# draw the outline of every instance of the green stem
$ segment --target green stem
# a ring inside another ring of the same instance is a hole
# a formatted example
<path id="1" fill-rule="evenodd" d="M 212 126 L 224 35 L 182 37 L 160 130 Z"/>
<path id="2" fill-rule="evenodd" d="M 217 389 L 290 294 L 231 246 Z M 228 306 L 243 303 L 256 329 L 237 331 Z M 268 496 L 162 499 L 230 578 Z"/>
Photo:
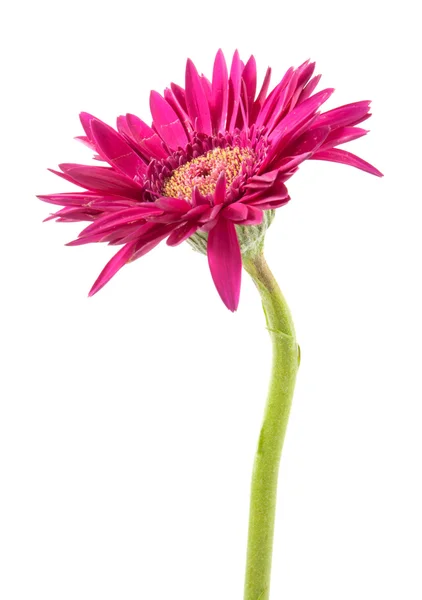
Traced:
<path id="1" fill-rule="evenodd" d="M 244 259 L 244 267 L 251 276 L 261 296 L 267 327 L 271 337 L 273 348 L 273 362 L 268 396 L 253 469 L 251 492 L 248 544 L 244 600 L 268 600 L 269 596 L 278 475 L 280 458 L 294 390 L 295 381 L 300 359 L 299 347 L 296 341 L 294 327 L 289 309 L 277 283 L 262 254 Z"/>

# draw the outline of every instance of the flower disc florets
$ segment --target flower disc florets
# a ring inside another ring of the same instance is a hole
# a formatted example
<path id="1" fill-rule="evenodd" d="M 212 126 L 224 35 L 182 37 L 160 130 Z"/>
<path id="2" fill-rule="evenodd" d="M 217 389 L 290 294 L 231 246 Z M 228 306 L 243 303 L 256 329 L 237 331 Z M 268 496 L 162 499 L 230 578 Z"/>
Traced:
<path id="1" fill-rule="evenodd" d="M 153 123 L 149 125 L 134 115 L 128 114 L 117 119 L 117 131 L 88 113 L 80 113 L 85 135 L 78 138 L 94 151 L 96 159 L 108 166 L 62 164 L 56 174 L 81 187 L 83 191 L 39 196 L 44 200 L 64 207 L 50 217 L 62 221 L 86 221 L 91 222 L 70 245 L 100 242 L 122 246 L 103 270 L 91 289 L 90 296 L 100 290 L 122 266 L 144 255 L 166 238 L 169 247 L 187 240 L 198 250 L 207 254 L 211 274 L 219 294 L 228 308 L 236 310 L 239 299 L 243 254 L 257 252 L 276 209 L 290 200 L 285 183 L 298 169 L 300 164 L 309 159 L 344 163 L 376 175 L 382 175 L 375 167 L 337 146 L 364 136 L 368 131 L 356 126 L 369 117 L 369 101 L 356 102 L 321 113 L 320 109 L 334 91 L 330 88 L 314 93 L 320 77 L 313 75 L 315 64 L 307 61 L 297 68 L 290 68 L 279 83 L 269 92 L 271 69 L 267 70 L 261 89 L 257 92 L 257 73 L 254 56 L 244 64 L 236 50 L 229 72 L 223 53 L 217 51 L 211 80 L 199 74 L 192 61 L 187 60 L 185 88 L 173 84 L 161 95 L 153 90 L 149 99 Z"/>
<path id="2" fill-rule="evenodd" d="M 190 201 L 195 187 L 204 196 L 210 195 L 214 193 L 219 176 L 223 172 L 225 173 L 227 189 L 230 188 L 235 179 L 242 176 L 246 161 L 251 162 L 255 156 L 252 150 L 236 146 L 232 148 L 216 148 L 207 152 L 206 154 L 198 157 L 177 168 L 164 182 L 162 193 L 165 196 L 181 198 Z"/>
<path id="3" fill-rule="evenodd" d="M 265 156 L 267 145 L 266 139 L 261 132 L 252 136 L 248 136 L 246 131 L 241 132 L 235 131 L 233 135 L 206 136 L 199 134 L 194 134 L 192 143 L 187 145 L 185 149 L 180 149 L 164 160 L 152 161 L 149 166 L 145 184 L 146 190 L 145 199 L 154 200 L 158 197 L 164 196 L 183 199 L 191 203 L 195 187 L 202 196 L 212 197 L 215 191 L 218 179 L 223 172 L 225 176 L 226 186 L 225 198 L 226 202 L 233 202 L 243 192 L 245 184 L 252 176 L 256 174 Z"/>

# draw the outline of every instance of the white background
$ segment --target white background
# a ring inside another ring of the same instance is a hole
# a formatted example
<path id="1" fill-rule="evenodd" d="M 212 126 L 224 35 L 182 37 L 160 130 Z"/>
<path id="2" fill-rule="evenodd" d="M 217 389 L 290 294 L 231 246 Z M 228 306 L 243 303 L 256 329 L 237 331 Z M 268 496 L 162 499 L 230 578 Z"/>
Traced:
<path id="1" fill-rule="evenodd" d="M 194 253 L 187 244 L 171 250 L 164 245 L 120 272 L 96 297 L 87 300 L 88 289 L 113 251 L 105 246 L 63 247 L 79 232 L 80 226 L 42 222 L 51 208 L 35 199 L 35 194 L 70 190 L 71 186 L 45 171 L 61 162 L 90 162 L 90 152 L 71 138 L 82 133 L 77 113 L 84 109 L 113 124 L 116 115 L 133 111 L 149 121 L 148 90 L 163 90 L 171 80 L 183 84 L 185 58 L 189 56 L 209 76 L 215 52 L 221 46 L 229 59 L 237 46 L 243 58 L 255 54 L 261 75 L 272 64 L 276 83 L 287 68 L 311 57 L 323 75 L 322 86 L 337 88 L 327 108 L 364 98 L 374 100 L 369 136 L 348 146 L 386 173 L 382 180 L 345 166 L 319 162 L 304 164 L 288 185 L 293 201 L 280 210 L 267 236 L 266 255 L 291 306 L 303 356 L 281 468 L 271 598 L 294 600 L 420 600 L 422 545 L 421 285 L 420 108 L 417 19 L 406 0 L 389 9 L 385 2 L 181 2 L 39 2 L 8 4 L 2 17 L 1 236 L 1 343 L 3 347 L 0 418 L 0 597 L 4 600 L 240 600 L 242 596 L 250 472 L 266 394 L 270 350 L 257 293 L 245 275 L 238 313 L 227 312 L 214 290 L 204 257 Z"/>

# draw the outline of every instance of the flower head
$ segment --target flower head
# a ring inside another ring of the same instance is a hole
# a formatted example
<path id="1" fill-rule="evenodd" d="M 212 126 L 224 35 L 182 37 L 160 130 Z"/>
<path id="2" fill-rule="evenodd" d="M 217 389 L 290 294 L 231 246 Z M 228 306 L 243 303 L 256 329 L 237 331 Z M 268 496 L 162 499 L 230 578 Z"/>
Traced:
<path id="1" fill-rule="evenodd" d="M 245 65 L 235 51 L 229 73 L 221 49 L 216 55 L 211 81 L 197 71 L 191 60 L 187 60 L 185 89 L 173 83 L 162 95 L 154 91 L 150 95 L 151 127 L 132 113 L 118 117 L 116 130 L 89 114 L 83 112 L 80 116 L 85 135 L 78 138 L 95 152 L 95 158 L 108 166 L 93 166 L 64 163 L 54 173 L 81 187 L 85 191 L 38 196 L 43 200 L 64 207 L 48 218 L 63 221 L 87 221 L 91 222 L 69 246 L 103 241 L 121 247 L 100 274 L 90 292 L 91 296 L 104 286 L 123 265 L 144 255 L 165 239 L 170 247 L 187 240 L 207 253 L 212 278 L 223 301 L 229 309 L 236 310 L 239 299 L 243 252 L 250 251 L 254 243 L 259 245 L 275 210 L 290 200 L 285 183 L 306 159 L 315 159 L 343 163 L 379 176 L 380 172 L 366 161 L 336 146 L 365 135 L 368 131 L 356 126 L 370 117 L 368 101 L 356 102 L 325 112 L 319 110 L 334 90 L 330 88 L 314 93 L 321 76 L 313 76 L 315 64 L 308 61 L 296 69 L 290 68 L 279 83 L 269 92 L 271 69 L 267 70 L 260 92 L 256 95 L 257 77 L 255 60 L 252 55 Z"/>

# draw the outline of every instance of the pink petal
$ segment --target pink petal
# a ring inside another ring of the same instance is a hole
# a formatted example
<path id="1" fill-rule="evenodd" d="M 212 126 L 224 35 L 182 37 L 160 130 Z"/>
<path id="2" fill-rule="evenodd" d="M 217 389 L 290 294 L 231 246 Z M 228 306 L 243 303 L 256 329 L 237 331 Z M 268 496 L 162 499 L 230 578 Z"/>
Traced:
<path id="1" fill-rule="evenodd" d="M 239 108 L 237 119 L 236 123 L 235 128 L 242 130 L 247 128 L 249 123 L 249 107 L 247 97 L 247 92 L 246 85 L 243 79 L 241 81 L 241 92 Z"/>
<path id="2" fill-rule="evenodd" d="M 186 114 L 187 114 L 186 94 L 184 89 L 180 86 L 176 84 L 172 83 L 171 84 L 171 89 L 178 103 Z"/>
<path id="3" fill-rule="evenodd" d="M 70 163 L 64 163 L 59 166 L 63 173 L 50 169 L 54 173 L 69 181 L 87 189 L 91 191 L 132 198 L 139 199 L 142 193 L 142 189 L 129 179 L 110 168 L 104 167 L 89 166 Z"/>
<path id="4" fill-rule="evenodd" d="M 219 204 L 212 207 L 199 218 L 198 221 L 201 225 L 200 230 L 206 232 L 211 231 L 215 226 L 217 222 L 220 213 L 224 208 L 223 204 Z"/>
<path id="5" fill-rule="evenodd" d="M 246 219 L 248 215 L 248 208 L 246 205 L 238 202 L 226 206 L 222 212 L 222 215 L 227 219 L 234 222 L 238 222 L 242 221 Z"/>
<path id="6" fill-rule="evenodd" d="M 271 68 L 269 67 L 266 72 L 263 83 L 261 87 L 260 91 L 253 105 L 250 124 L 255 123 L 265 101 L 270 82 L 271 76 Z"/>
<path id="7" fill-rule="evenodd" d="M 176 226 L 173 224 L 159 225 L 149 222 L 137 221 L 139 222 L 130 223 L 118 228 L 109 228 L 92 233 L 86 234 L 84 229 L 78 238 L 66 244 L 68 246 L 76 246 L 85 245 L 89 243 L 107 242 L 110 244 L 123 244 L 134 241 L 145 243 L 149 242 L 157 237 L 157 230 L 160 234 L 165 226 L 166 228 L 166 235 Z"/>
<path id="8" fill-rule="evenodd" d="M 197 71 L 192 61 L 188 59 L 186 67 L 186 100 L 188 113 L 196 131 L 210 135 L 212 134 L 210 111 L 207 99 L 201 83 L 201 81 Z"/>
<path id="9" fill-rule="evenodd" d="M 139 229 L 144 226 L 138 223 L 134 225 L 129 225 L 122 229 L 114 230 L 107 233 L 104 237 L 102 241 L 107 243 L 112 246 L 120 246 L 135 240 L 139 234 Z"/>
<path id="10" fill-rule="evenodd" d="M 125 244 L 107 264 L 102 271 L 89 292 L 90 297 L 99 291 L 117 272 L 121 268 L 127 263 L 137 259 L 146 254 L 160 243 L 164 238 L 168 236 L 174 226 L 157 226 L 153 224 L 147 223 L 144 227 L 145 234 L 140 238 L 139 230 L 134 232 L 135 239 Z"/>
<path id="11" fill-rule="evenodd" d="M 89 113 L 85 112 L 81 112 L 79 115 L 80 121 L 88 139 L 95 148 L 95 142 L 92 135 L 91 126 L 91 121 L 97 118 L 94 117 L 94 116 Z"/>
<path id="12" fill-rule="evenodd" d="M 92 296 L 96 293 L 130 260 L 134 253 L 136 246 L 136 241 L 131 243 L 127 244 L 120 249 L 106 265 L 98 277 L 91 289 L 88 295 Z"/>
<path id="13" fill-rule="evenodd" d="M 257 116 L 256 123 L 258 127 L 267 124 L 269 118 L 272 117 L 272 121 L 274 121 L 275 116 L 281 114 L 285 103 L 286 98 L 287 86 L 295 75 L 293 67 L 290 67 L 281 80 L 268 96 L 263 105 L 259 115 Z"/>
<path id="14" fill-rule="evenodd" d="M 228 107 L 227 120 L 227 129 L 230 133 L 234 130 L 237 118 L 240 100 L 241 84 L 241 76 L 243 68 L 238 51 L 236 50 L 233 57 L 230 74 L 229 85 Z"/>
<path id="15" fill-rule="evenodd" d="M 91 127 L 92 135 L 99 153 L 113 166 L 119 171 L 132 179 L 137 179 L 146 173 L 146 165 L 124 140 L 121 135 L 112 128 L 100 121 L 94 119 L 91 122 Z"/>
<path id="16" fill-rule="evenodd" d="M 264 188 L 265 189 L 274 183 L 278 176 L 278 170 L 273 170 L 271 171 L 262 173 L 262 174 L 254 176 L 248 181 L 245 187 L 248 189 L 260 189 Z"/>
<path id="17" fill-rule="evenodd" d="M 178 224 L 173 223 L 157 223 L 149 221 L 140 225 L 139 223 L 127 228 L 120 235 L 116 235 L 116 233 L 108 233 L 105 241 L 107 241 L 107 237 L 110 238 L 114 235 L 120 241 L 114 243 L 125 244 L 136 240 L 138 244 L 135 254 L 146 245 L 156 241 L 157 244 L 169 234 Z"/>
<path id="18" fill-rule="evenodd" d="M 150 97 L 150 108 L 155 128 L 161 137 L 170 149 L 175 150 L 181 147 L 185 147 L 188 140 L 184 129 L 177 115 L 173 109 L 161 95 L 154 91 L 152 91 Z"/>
<path id="19" fill-rule="evenodd" d="M 357 156 L 341 149 L 333 148 L 334 149 L 320 150 L 312 156 L 312 159 L 341 163 L 352 166 L 377 176 L 382 177 L 383 175 L 380 171 L 370 164 Z"/>
<path id="20" fill-rule="evenodd" d="M 183 218 L 190 219 L 188 220 L 194 221 L 192 220 L 199 221 L 208 220 L 209 217 L 213 210 L 213 209 L 208 203 L 206 204 L 198 205 L 193 208 L 185 214 Z"/>
<path id="21" fill-rule="evenodd" d="M 127 208 L 111 214 L 107 214 L 99 218 L 92 224 L 85 228 L 80 235 L 96 233 L 123 226 L 127 224 L 132 224 L 138 221 L 146 219 L 148 217 L 163 213 L 160 209 L 154 206 L 154 203 L 149 203 L 153 206 L 149 209 L 145 207 Z"/>
<path id="22" fill-rule="evenodd" d="M 156 134 L 154 130 L 138 117 L 135 114 L 127 113 L 125 117 L 128 129 L 134 137 L 135 140 L 141 142 L 149 138 L 156 136 Z"/>
<path id="23" fill-rule="evenodd" d="M 290 199 L 287 188 L 284 183 L 285 179 L 284 173 L 276 172 L 275 178 L 271 185 L 256 190 L 252 190 L 242 198 L 242 202 L 250 206 L 251 204 L 262 209 L 268 209 L 273 207 L 276 205 L 281 206 L 289 201 Z"/>
<path id="24" fill-rule="evenodd" d="M 311 95 L 317 86 L 321 78 L 321 75 L 316 75 L 318 76 L 313 77 L 309 82 L 304 88 L 301 93 L 298 100 L 298 104 L 299 104 L 311 96 Z"/>
<path id="25" fill-rule="evenodd" d="M 257 73 L 256 62 L 254 56 L 252 55 L 246 64 L 242 74 L 242 78 L 245 84 L 246 90 L 246 105 L 248 109 L 249 114 L 251 112 L 255 96 L 257 83 Z"/>
<path id="26" fill-rule="evenodd" d="M 305 133 L 312 128 L 318 116 L 317 114 L 312 114 L 307 118 L 305 119 L 287 135 L 280 135 L 272 141 L 273 147 L 273 155 L 279 155 L 284 152 L 286 148 L 299 138 Z"/>
<path id="27" fill-rule="evenodd" d="M 209 215 L 209 220 L 213 220 L 217 218 L 217 217 L 224 207 L 223 208 L 223 204 L 218 204 L 213 207 L 212 207 L 210 212 Z M 211 226 L 210 231 L 212 228 Z"/>
<path id="28" fill-rule="evenodd" d="M 191 204 L 184 199 L 167 197 L 160 197 L 154 204 L 159 208 L 165 211 L 181 213 L 184 213 L 188 211 L 192 208 Z"/>
<path id="29" fill-rule="evenodd" d="M 149 237 L 148 241 L 144 241 L 138 244 L 135 252 L 131 260 L 132 261 L 137 259 L 143 256 L 153 249 L 165 238 L 169 235 L 169 232 L 173 230 L 174 226 L 172 225 L 167 225 L 158 230 L 151 235 Z"/>
<path id="30" fill-rule="evenodd" d="M 207 246 L 208 262 L 213 280 L 219 294 L 224 303 L 230 311 L 235 311 L 238 306 L 240 293 L 242 262 L 240 248 L 234 224 L 221 217 L 215 226 L 209 233 Z"/>
<path id="31" fill-rule="evenodd" d="M 64 193 L 44 195 L 38 195 L 37 197 L 41 200 L 52 204 L 64 206 L 78 206 L 85 205 L 99 198 L 104 198 L 104 196 L 99 196 L 96 194 L 89 192 L 79 192 L 75 193 Z"/>
<path id="32" fill-rule="evenodd" d="M 209 106 L 211 107 L 212 95 L 212 85 L 208 78 L 201 74 L 200 78 L 201 84 L 203 89 Z"/>
<path id="33" fill-rule="evenodd" d="M 209 206 L 209 200 L 206 196 L 202 195 L 198 187 L 196 186 L 195 185 L 192 195 L 192 205 L 193 207 L 202 206 L 204 205 Z"/>
<path id="34" fill-rule="evenodd" d="M 66 243 L 66 246 L 73 247 L 84 245 L 91 243 L 95 243 L 104 242 L 108 241 L 107 234 L 101 232 L 101 233 L 92 234 L 88 236 L 81 237 Z"/>
<path id="35" fill-rule="evenodd" d="M 168 152 L 163 148 L 162 141 L 155 131 L 138 117 L 132 114 L 126 114 L 126 122 L 133 140 L 140 146 L 144 154 L 149 157 L 159 159 L 168 157 Z"/>
<path id="36" fill-rule="evenodd" d="M 95 145 L 91 142 L 87 136 L 77 136 L 73 139 L 75 139 L 79 141 L 87 147 L 91 149 L 92 150 L 96 151 Z"/>
<path id="37" fill-rule="evenodd" d="M 262 223 L 263 217 L 263 211 L 260 206 L 259 208 L 254 206 L 247 206 L 248 210 L 248 214 L 246 218 L 241 224 L 242 225 L 258 225 Z"/>
<path id="38" fill-rule="evenodd" d="M 61 222 L 88 221 L 93 221 L 98 213 L 99 212 L 88 208 L 71 206 L 69 207 L 65 207 L 54 213 L 49 215 L 48 217 L 43 220 L 43 222 L 47 222 L 51 220 L 56 219 Z"/>
<path id="39" fill-rule="evenodd" d="M 330 127 L 321 127 L 315 129 L 309 130 L 292 143 L 286 148 L 285 153 L 291 155 L 295 155 L 314 152 L 323 144 L 330 132 Z"/>
<path id="40" fill-rule="evenodd" d="M 261 224 L 263 219 L 263 211 L 260 206 L 258 207 L 244 204 L 239 202 L 228 206 L 222 211 L 222 215 L 229 220 L 235 223 L 243 226 L 256 225 Z"/>
<path id="41" fill-rule="evenodd" d="M 303 63 L 297 70 L 299 78 L 298 79 L 298 87 L 303 89 L 310 79 L 315 69 L 315 62 L 311 63 L 310 64 L 309 59 Z"/>
<path id="42" fill-rule="evenodd" d="M 329 134 L 322 147 L 323 150 L 342 144 L 352 141 L 361 137 L 367 134 L 368 130 L 356 127 L 341 127 L 337 128 Z"/>
<path id="43" fill-rule="evenodd" d="M 216 56 L 213 69 L 212 86 L 212 100 L 211 107 L 212 123 L 214 134 L 224 130 L 227 115 L 228 97 L 228 72 L 224 56 L 221 50 L 219 50 Z"/>
<path id="44" fill-rule="evenodd" d="M 292 96 L 297 86 L 298 75 L 296 71 L 291 75 L 291 79 L 287 83 L 285 89 L 283 89 L 279 95 L 277 103 L 271 105 L 268 117 L 270 117 L 265 119 L 265 123 L 270 133 L 278 124 L 284 115 L 288 111 Z"/>
<path id="45" fill-rule="evenodd" d="M 140 203 L 133 200 L 125 199 L 121 199 L 117 197 L 108 197 L 104 196 L 103 198 L 99 197 L 99 199 L 90 201 L 86 206 L 96 209 L 100 209 L 104 211 L 112 212 L 116 212 L 123 209 L 137 207 Z"/>
<path id="46" fill-rule="evenodd" d="M 271 134 L 269 139 L 272 140 L 272 145 L 269 149 L 268 153 L 259 170 L 263 172 L 280 154 L 290 136 L 294 136 L 295 130 L 301 129 L 304 124 L 311 119 L 319 107 L 327 100 L 334 90 L 332 89 L 326 89 L 313 96 L 299 105 L 284 117 L 277 125 Z"/>
<path id="47" fill-rule="evenodd" d="M 272 139 L 276 138 L 277 139 L 286 135 L 287 135 L 303 122 L 316 112 L 321 105 L 328 100 L 334 90 L 332 87 L 319 92 L 296 107 L 276 126 L 270 137 Z M 328 123 L 321 123 L 321 125 L 325 125 Z"/>
<path id="48" fill-rule="evenodd" d="M 216 205 L 223 204 L 226 194 L 226 180 L 225 171 L 222 171 L 219 176 L 216 185 L 214 193 L 214 204 Z"/>
<path id="49" fill-rule="evenodd" d="M 133 137 L 127 122 L 127 117 L 123 115 L 121 115 L 117 117 L 116 122 L 116 126 L 117 130 L 123 137 L 132 139 L 133 141 Z"/>
<path id="50" fill-rule="evenodd" d="M 296 87 L 293 95 L 290 102 L 289 107 L 291 111 L 299 102 L 299 99 L 305 86 L 309 80 L 313 73 L 315 68 L 315 63 L 310 63 L 307 61 L 297 69 L 298 79 Z"/>
<path id="51" fill-rule="evenodd" d="M 281 173 L 288 171 L 296 167 L 306 160 L 308 160 L 312 156 L 312 152 L 304 152 L 304 153 L 291 156 L 287 156 L 278 161 L 274 162 L 273 166 Z"/>
<path id="52" fill-rule="evenodd" d="M 316 121 L 315 126 L 323 125 L 333 127 L 331 128 L 355 124 L 356 121 L 359 121 L 366 116 L 369 110 L 370 101 L 362 101 L 341 106 L 321 114 Z"/>
<path id="53" fill-rule="evenodd" d="M 285 205 L 290 199 L 290 197 L 285 198 L 283 197 L 278 198 L 274 197 L 275 198 L 270 198 L 264 199 L 260 201 L 256 201 L 254 204 L 254 208 L 258 208 L 262 210 L 269 210 L 279 208 Z"/>
<path id="54" fill-rule="evenodd" d="M 190 140 L 192 136 L 190 135 L 193 130 L 189 117 L 187 113 L 183 107 L 177 99 L 174 93 L 170 88 L 166 88 L 164 92 L 164 98 L 173 109 L 182 125 L 184 129 L 187 139 Z"/>
<path id="55" fill-rule="evenodd" d="M 191 222 L 187 222 L 176 229 L 171 233 L 167 240 L 167 244 L 170 246 L 174 246 L 178 245 L 193 235 L 198 228 L 198 224 L 192 224 Z"/>

